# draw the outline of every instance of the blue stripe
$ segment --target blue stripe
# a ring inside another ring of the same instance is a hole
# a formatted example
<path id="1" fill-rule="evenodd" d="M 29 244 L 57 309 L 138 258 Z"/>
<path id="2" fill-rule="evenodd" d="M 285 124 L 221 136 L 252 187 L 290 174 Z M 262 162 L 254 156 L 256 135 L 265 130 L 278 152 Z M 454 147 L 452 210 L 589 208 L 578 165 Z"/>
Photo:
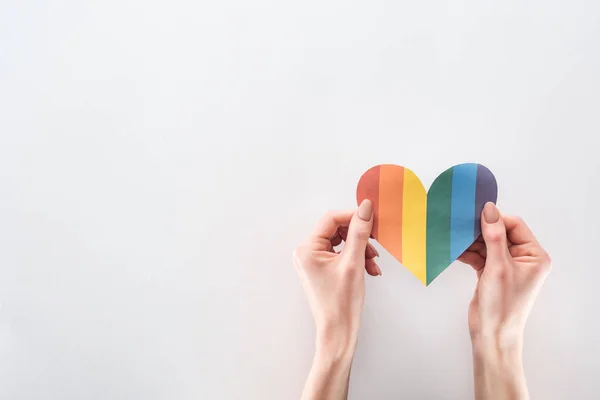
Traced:
<path id="1" fill-rule="evenodd" d="M 474 236 L 475 212 L 475 202 L 477 171 L 477 164 L 472 164 L 461 164 L 454 167 L 452 183 L 451 204 L 450 239 L 451 243 L 450 246 L 451 260 L 453 261 L 461 255 L 476 238 Z"/>

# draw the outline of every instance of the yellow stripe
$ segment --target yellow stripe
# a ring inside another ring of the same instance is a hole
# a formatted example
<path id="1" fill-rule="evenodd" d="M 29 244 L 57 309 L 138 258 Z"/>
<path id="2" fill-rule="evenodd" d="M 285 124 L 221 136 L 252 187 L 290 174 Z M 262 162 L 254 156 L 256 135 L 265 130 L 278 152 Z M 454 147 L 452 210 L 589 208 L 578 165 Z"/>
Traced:
<path id="1" fill-rule="evenodd" d="M 407 268 L 426 286 L 426 234 L 427 194 L 423 185 L 420 180 L 411 170 L 404 168 L 404 182 L 402 216 L 402 264 Z"/>

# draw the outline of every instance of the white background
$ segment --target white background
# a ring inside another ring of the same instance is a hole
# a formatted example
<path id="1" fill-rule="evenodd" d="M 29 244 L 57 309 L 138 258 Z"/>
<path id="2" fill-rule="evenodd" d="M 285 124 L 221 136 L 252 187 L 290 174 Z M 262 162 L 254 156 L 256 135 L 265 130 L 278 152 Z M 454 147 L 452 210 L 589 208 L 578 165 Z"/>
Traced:
<path id="1" fill-rule="evenodd" d="M 487 165 L 498 176 L 500 209 L 524 216 L 554 260 L 554 269 L 535 306 L 527 328 L 524 361 L 532 399 L 597 399 L 600 395 L 599 249 L 600 3 L 594 0 L 520 1 L 429 1 L 255 0 L 197 1 L 91 0 L 37 1 L 0 0 L 0 399 L 298 399 L 313 355 L 313 322 L 291 263 L 291 250 L 327 209 L 354 207 L 356 184 L 362 172 L 378 163 L 396 163 L 412 168 L 428 187 L 439 172 L 456 163 L 474 161 Z M 469 267 L 456 262 L 427 289 L 382 249 L 382 278 L 368 278 L 363 324 L 351 381 L 351 399 L 471 399 L 473 379 L 466 315 L 476 278 Z"/>

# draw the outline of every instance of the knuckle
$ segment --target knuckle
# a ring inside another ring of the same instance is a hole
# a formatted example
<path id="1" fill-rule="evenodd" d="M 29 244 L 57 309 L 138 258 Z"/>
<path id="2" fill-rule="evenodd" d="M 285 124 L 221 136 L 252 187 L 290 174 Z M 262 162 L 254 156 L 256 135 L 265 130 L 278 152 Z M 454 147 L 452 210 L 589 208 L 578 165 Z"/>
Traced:
<path id="1" fill-rule="evenodd" d="M 298 245 L 293 251 L 292 254 L 292 258 L 294 262 L 294 265 L 300 266 L 306 263 L 307 259 L 308 261 L 309 253 L 307 247 L 305 244 L 300 244 L 302 245 Z"/>
<path id="2" fill-rule="evenodd" d="M 513 219 L 517 225 L 524 225 L 525 223 L 524 219 L 520 216 L 512 216 Z"/>
<path id="3" fill-rule="evenodd" d="M 537 278 L 546 274 L 546 270 L 544 265 L 545 264 L 541 263 L 536 265 L 532 268 L 532 277 Z"/>
<path id="4" fill-rule="evenodd" d="M 541 270 L 545 273 L 549 273 L 551 271 L 552 267 L 552 262 L 551 258 L 548 253 L 544 252 L 543 256 L 542 257 L 542 261 L 540 265 Z"/>
<path id="5" fill-rule="evenodd" d="M 352 281 L 356 280 L 358 276 L 356 268 L 352 268 L 351 266 L 347 266 L 343 271 L 343 279 L 347 281 Z"/>
<path id="6" fill-rule="evenodd" d="M 532 276 L 537 279 L 538 278 L 547 276 L 550 272 L 551 268 L 551 265 L 547 263 L 543 262 L 532 267 L 531 272 Z"/>
<path id="7" fill-rule="evenodd" d="M 508 277 L 508 272 L 506 268 L 504 268 L 500 265 L 499 265 L 494 268 L 491 268 L 490 274 L 493 278 L 495 280 L 501 282 L 506 281 Z"/>
<path id="8" fill-rule="evenodd" d="M 370 232 L 367 231 L 362 229 L 360 229 L 355 232 L 354 236 L 358 239 L 362 241 L 367 241 L 370 237 Z"/>
<path id="9" fill-rule="evenodd" d="M 336 211 L 334 210 L 329 210 L 323 215 L 323 219 L 326 220 L 330 220 L 334 219 L 335 214 L 336 216 Z"/>
<path id="10" fill-rule="evenodd" d="M 292 251 L 292 263 L 294 267 L 297 267 L 300 261 L 299 250 L 300 249 L 296 248 Z"/>
<path id="11" fill-rule="evenodd" d="M 495 230 L 491 230 L 485 235 L 485 239 L 486 243 L 489 243 L 498 244 L 502 242 L 504 238 L 505 234 L 500 230 L 499 230 L 493 229 Z"/>

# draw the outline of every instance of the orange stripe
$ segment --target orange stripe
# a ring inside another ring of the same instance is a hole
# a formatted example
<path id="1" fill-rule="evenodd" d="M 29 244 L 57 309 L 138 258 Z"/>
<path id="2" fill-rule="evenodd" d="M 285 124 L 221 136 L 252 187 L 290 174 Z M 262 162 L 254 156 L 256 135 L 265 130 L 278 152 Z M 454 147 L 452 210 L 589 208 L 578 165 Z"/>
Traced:
<path id="1" fill-rule="evenodd" d="M 379 222 L 377 239 L 382 246 L 400 262 L 402 262 L 402 216 L 403 198 L 404 168 L 400 166 L 386 164 L 380 166 L 379 187 Z"/>
<path id="2" fill-rule="evenodd" d="M 380 165 L 368 169 L 360 178 L 357 188 L 357 204 L 360 205 L 364 199 L 368 199 L 372 201 L 373 205 L 373 213 L 374 217 L 372 235 L 376 239 L 378 239 L 379 197 Z"/>

